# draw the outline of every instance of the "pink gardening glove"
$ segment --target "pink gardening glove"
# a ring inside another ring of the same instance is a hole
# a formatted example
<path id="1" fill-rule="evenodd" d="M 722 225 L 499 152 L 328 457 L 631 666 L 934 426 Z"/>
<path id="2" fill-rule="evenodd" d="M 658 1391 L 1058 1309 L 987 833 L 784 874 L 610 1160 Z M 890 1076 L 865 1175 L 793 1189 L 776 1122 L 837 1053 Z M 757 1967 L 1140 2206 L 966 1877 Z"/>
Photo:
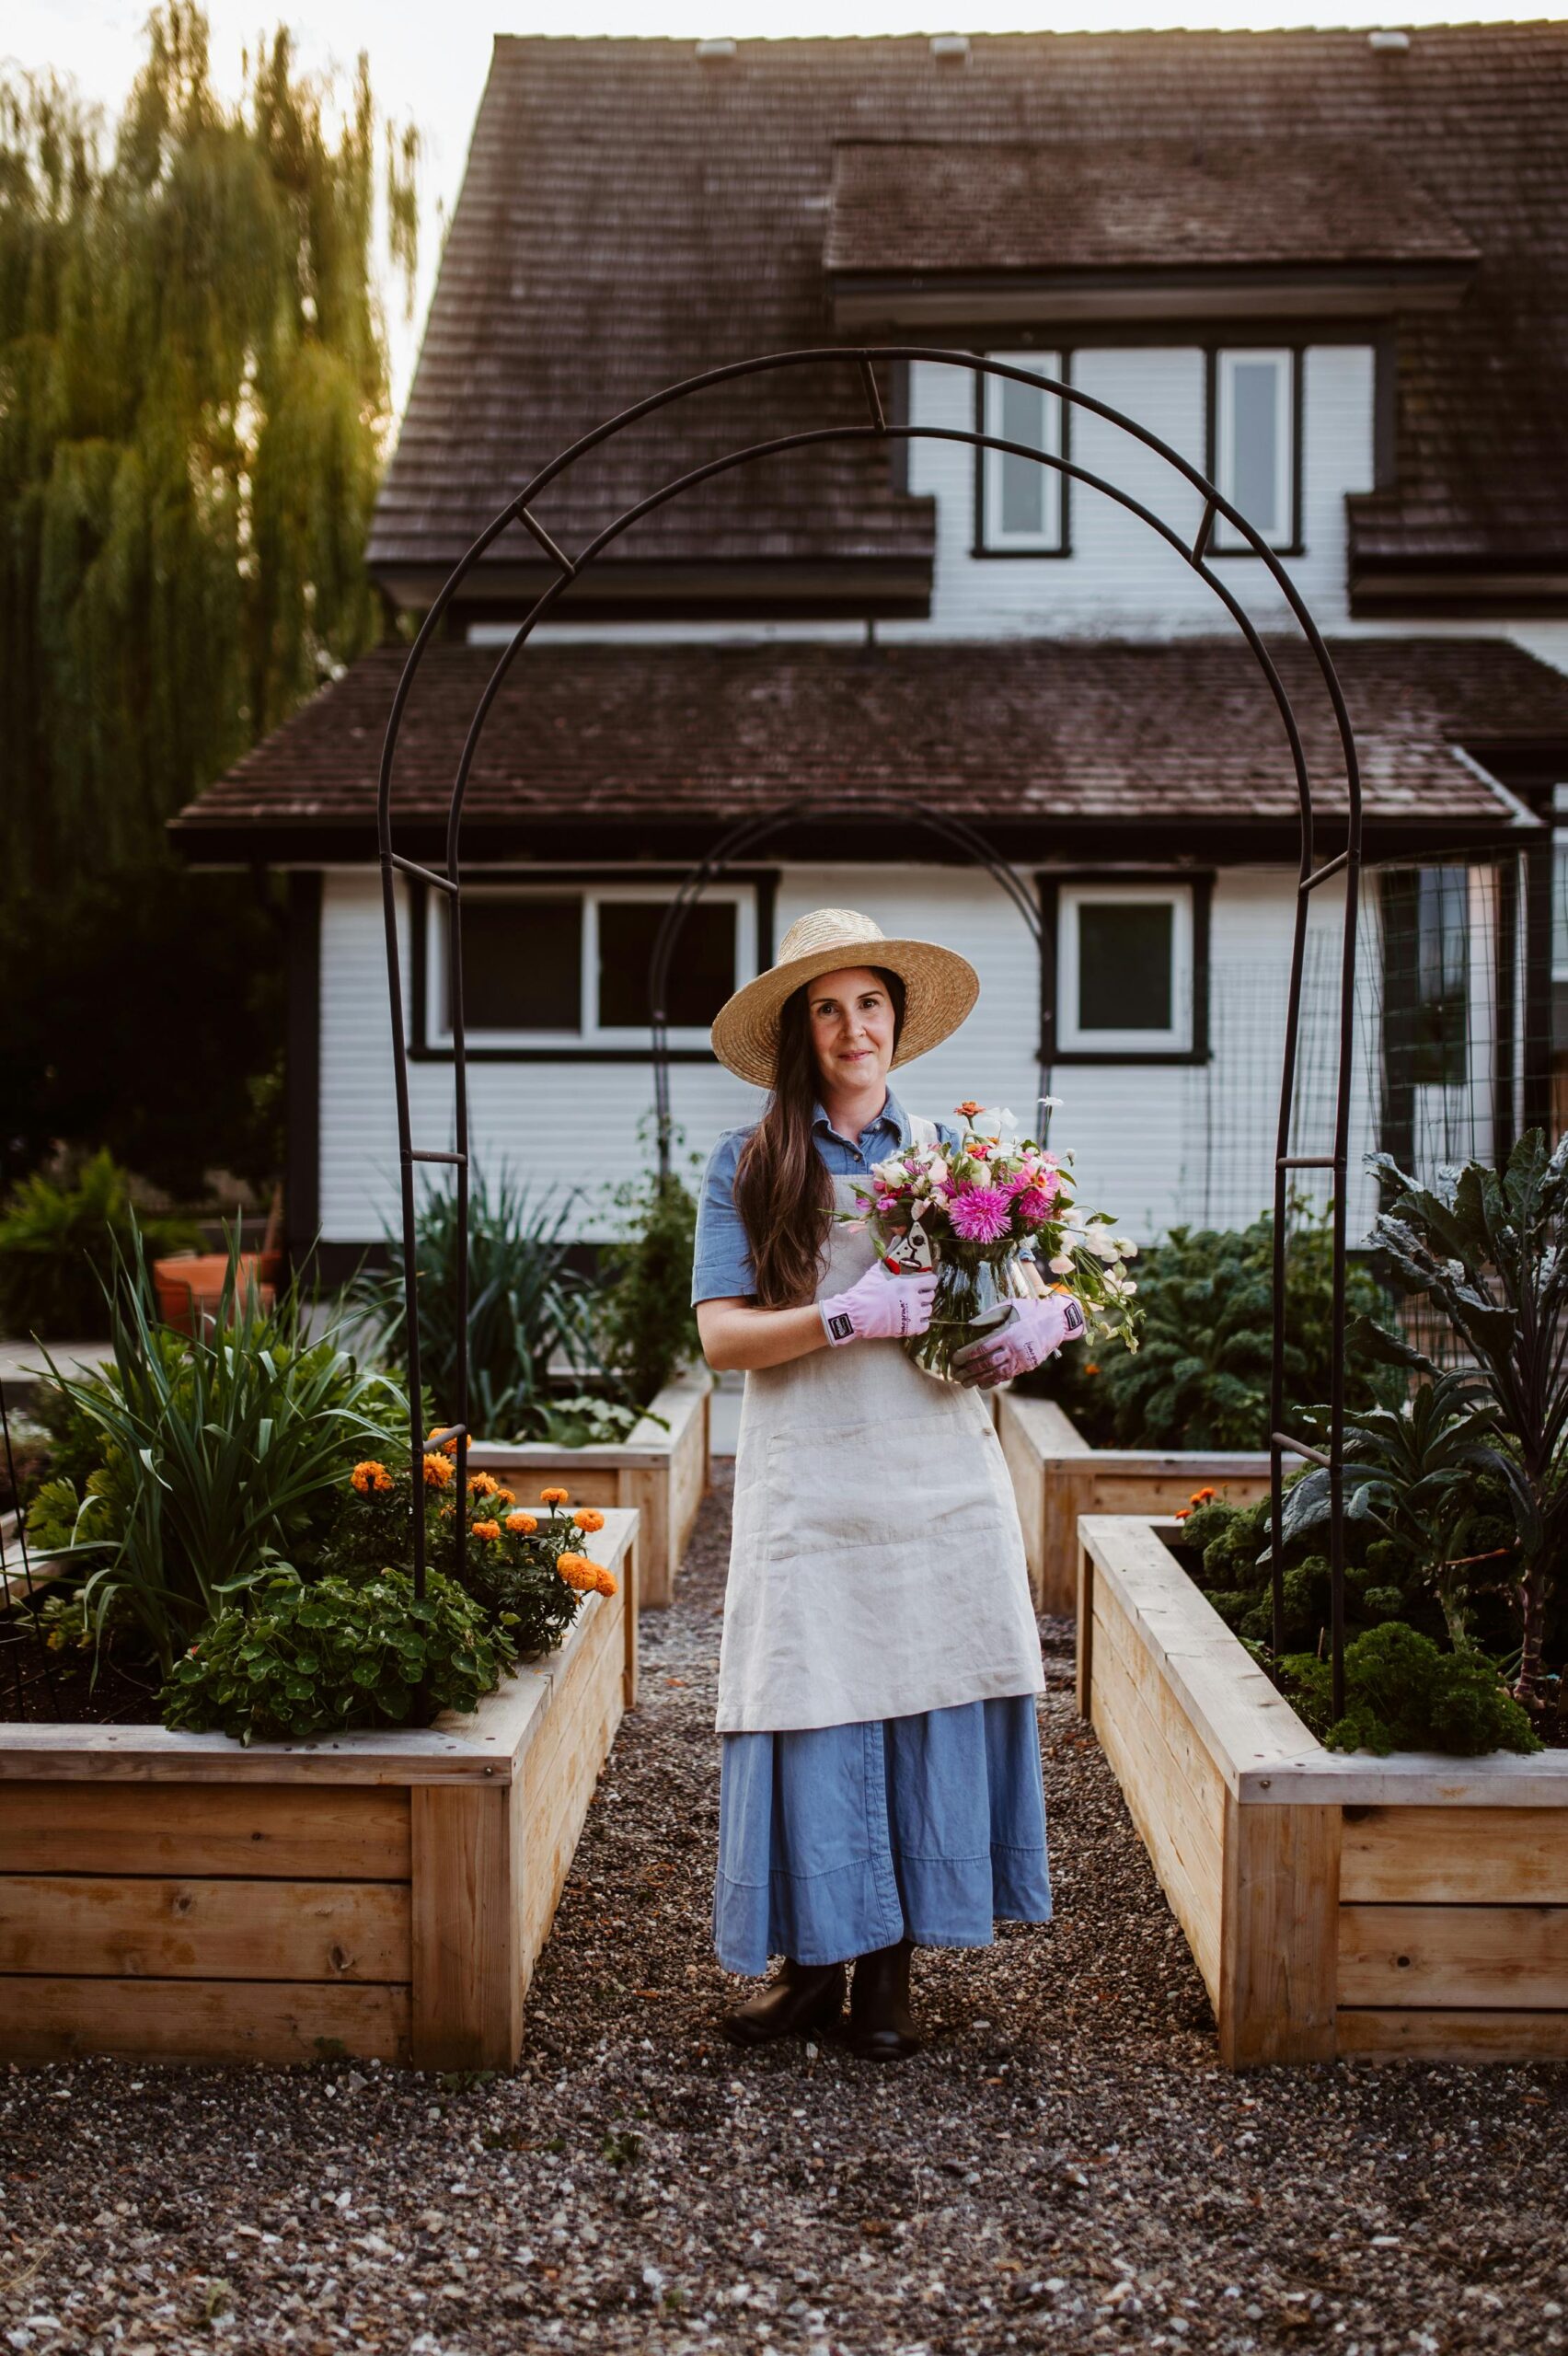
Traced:
<path id="1" fill-rule="evenodd" d="M 1054 1292 L 1044 1298 L 1027 1298 L 1014 1302 L 1014 1314 L 1007 1324 L 966 1345 L 953 1356 L 951 1366 L 954 1376 L 963 1384 L 990 1388 L 1036 1368 L 1066 1341 L 1083 1338 L 1085 1322 L 1080 1306 L 1069 1293 Z"/>
<path id="2" fill-rule="evenodd" d="M 856 1340 L 894 1339 L 923 1334 L 929 1325 L 937 1285 L 935 1270 L 897 1276 L 878 1261 L 848 1290 L 817 1303 L 830 1345 L 838 1345 Z"/>

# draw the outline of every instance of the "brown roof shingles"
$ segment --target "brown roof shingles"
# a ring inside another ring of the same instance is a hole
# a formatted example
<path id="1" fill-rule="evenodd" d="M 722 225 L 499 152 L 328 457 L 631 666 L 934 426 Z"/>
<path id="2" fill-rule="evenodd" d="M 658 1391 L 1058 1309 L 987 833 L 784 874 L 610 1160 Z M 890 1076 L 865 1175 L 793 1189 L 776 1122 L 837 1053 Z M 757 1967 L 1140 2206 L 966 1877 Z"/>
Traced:
<path id="1" fill-rule="evenodd" d="M 699 59 L 691 41 L 500 39 L 400 438 L 379 502 L 370 553 L 384 572 L 412 565 L 443 572 L 531 473 L 582 432 L 663 385 L 723 362 L 827 341 L 824 261 L 836 142 L 957 141 L 1012 149 L 1046 141 L 1196 143 L 1290 158 L 1324 145 L 1366 156 L 1369 172 L 1421 191 L 1482 258 L 1459 307 L 1400 319 L 1397 486 L 1355 506 L 1355 560 L 1562 560 L 1568 534 L 1568 24 L 1418 26 L 1405 52 L 1373 51 L 1364 30 L 973 36 L 965 64 L 936 61 L 925 38 L 742 41 L 730 58 Z M 608 558 L 924 558 L 930 550 L 930 507 L 897 493 L 884 450 L 870 445 L 796 454 L 729 477 L 651 516 Z M 702 457 L 805 423 L 861 422 L 860 388 L 849 374 L 745 379 L 634 430 L 545 496 L 542 516 L 571 550 L 631 500 Z"/>
<path id="2" fill-rule="evenodd" d="M 1295 818 L 1296 788 L 1277 715 L 1250 653 L 1237 639 L 1170 641 L 766 645 L 536 643 L 521 651 L 493 707 L 467 791 L 465 839 L 478 853 L 488 826 L 605 827 L 607 857 L 619 824 L 709 830 L 756 808 L 804 798 L 826 819 L 845 802 L 916 799 L 979 821 L 1036 827 L 1041 856 L 1055 823 L 1275 825 Z M 1368 814 L 1374 824 L 1470 827 L 1493 835 L 1512 822 L 1509 807 L 1454 747 L 1484 745 L 1505 711 L 1512 747 L 1568 751 L 1568 680 L 1505 641 L 1357 638 L 1332 649 L 1356 732 Z M 371 836 L 381 739 L 405 651 L 390 646 L 368 654 L 214 784 L 175 824 L 190 841 L 329 827 Z M 395 817 L 405 826 L 444 818 L 456 756 L 497 650 L 439 642 L 431 650 L 406 711 L 395 772 Z M 1323 810 L 1343 807 L 1337 739 L 1320 677 L 1305 647 L 1294 641 L 1271 647 L 1300 722 Z"/>

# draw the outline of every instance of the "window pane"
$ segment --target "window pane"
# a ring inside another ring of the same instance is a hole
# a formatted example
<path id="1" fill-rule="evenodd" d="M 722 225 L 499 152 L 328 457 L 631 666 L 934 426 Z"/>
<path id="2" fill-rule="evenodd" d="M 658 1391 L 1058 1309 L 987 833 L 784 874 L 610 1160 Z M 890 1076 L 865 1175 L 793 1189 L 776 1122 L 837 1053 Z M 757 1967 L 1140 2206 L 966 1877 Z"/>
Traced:
<path id="1" fill-rule="evenodd" d="M 1080 1030 L 1170 1031 L 1173 1022 L 1173 908 L 1169 902 L 1107 903 L 1087 901 L 1078 905 L 1078 1026 Z"/>
<path id="2" fill-rule="evenodd" d="M 1285 526 L 1279 512 L 1279 364 L 1277 360 L 1235 360 L 1230 364 L 1231 496 L 1233 502 L 1262 534 L 1277 535 Z"/>
<path id="3" fill-rule="evenodd" d="M 1442 867 L 1422 870 L 1418 879 L 1418 988 L 1413 1076 L 1418 1084 L 1461 1087 L 1466 1081 L 1469 1016 L 1469 941 L 1468 872 L 1460 867 Z"/>
<path id="4" fill-rule="evenodd" d="M 469 1030 L 575 1032 L 581 1031 L 582 903 L 579 896 L 465 900 L 461 918 L 466 1020 Z"/>
<path id="5" fill-rule="evenodd" d="M 1047 470 L 1030 460 L 1003 453 L 993 453 L 991 462 L 1000 468 L 998 521 L 1003 534 L 1041 535 L 1045 528 Z M 1045 448 L 1044 405 L 1048 397 L 1037 388 L 1004 379 L 999 381 L 999 438 L 1034 447 Z"/>
<path id="6" fill-rule="evenodd" d="M 737 907 L 733 902 L 698 902 L 687 910 L 675 942 L 670 967 L 665 1011 L 670 1025 L 707 1028 L 735 987 Z M 602 1027 L 645 1027 L 651 1020 L 648 984 L 650 964 L 667 902 L 605 900 L 599 903 L 599 1022 Z"/>

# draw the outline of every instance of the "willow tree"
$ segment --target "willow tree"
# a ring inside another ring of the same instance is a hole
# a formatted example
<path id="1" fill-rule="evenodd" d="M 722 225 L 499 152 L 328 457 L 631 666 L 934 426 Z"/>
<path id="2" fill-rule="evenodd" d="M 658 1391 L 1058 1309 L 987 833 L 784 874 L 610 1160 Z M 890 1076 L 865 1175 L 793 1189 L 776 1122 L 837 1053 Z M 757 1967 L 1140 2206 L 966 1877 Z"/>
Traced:
<path id="1" fill-rule="evenodd" d="M 167 817 L 374 639 L 378 615 L 362 558 L 389 419 L 386 336 L 376 290 L 378 194 L 390 258 L 411 294 L 417 229 L 414 134 L 381 122 L 363 55 L 347 100 L 298 71 L 286 30 L 246 64 L 241 95 L 226 102 L 213 87 L 204 13 L 173 0 L 150 18 L 147 53 L 118 124 L 110 127 L 66 86 L 46 77 L 0 79 L 0 915 L 45 963 L 81 892 L 149 893 L 177 907 L 161 833 Z"/>

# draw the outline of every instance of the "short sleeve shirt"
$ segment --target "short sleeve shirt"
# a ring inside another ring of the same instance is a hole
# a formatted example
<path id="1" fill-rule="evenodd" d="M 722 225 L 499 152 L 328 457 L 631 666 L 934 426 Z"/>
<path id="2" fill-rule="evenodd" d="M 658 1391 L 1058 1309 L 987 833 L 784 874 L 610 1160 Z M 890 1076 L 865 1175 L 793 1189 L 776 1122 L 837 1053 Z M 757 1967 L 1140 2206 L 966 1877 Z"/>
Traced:
<path id="1" fill-rule="evenodd" d="M 691 1299 L 694 1306 L 706 1299 L 748 1298 L 755 1294 L 755 1276 L 745 1230 L 733 1199 L 734 1179 L 741 1153 L 755 1125 L 726 1132 L 715 1145 L 706 1166 L 699 1196 Z M 910 1119 L 896 1098 L 889 1091 L 881 1113 L 856 1140 L 847 1139 L 835 1131 L 819 1103 L 813 1110 L 813 1133 L 818 1153 L 832 1176 L 863 1177 L 874 1163 L 907 1148 L 914 1140 Z M 958 1142 L 955 1130 L 938 1123 L 938 1136 L 950 1148 Z"/>

